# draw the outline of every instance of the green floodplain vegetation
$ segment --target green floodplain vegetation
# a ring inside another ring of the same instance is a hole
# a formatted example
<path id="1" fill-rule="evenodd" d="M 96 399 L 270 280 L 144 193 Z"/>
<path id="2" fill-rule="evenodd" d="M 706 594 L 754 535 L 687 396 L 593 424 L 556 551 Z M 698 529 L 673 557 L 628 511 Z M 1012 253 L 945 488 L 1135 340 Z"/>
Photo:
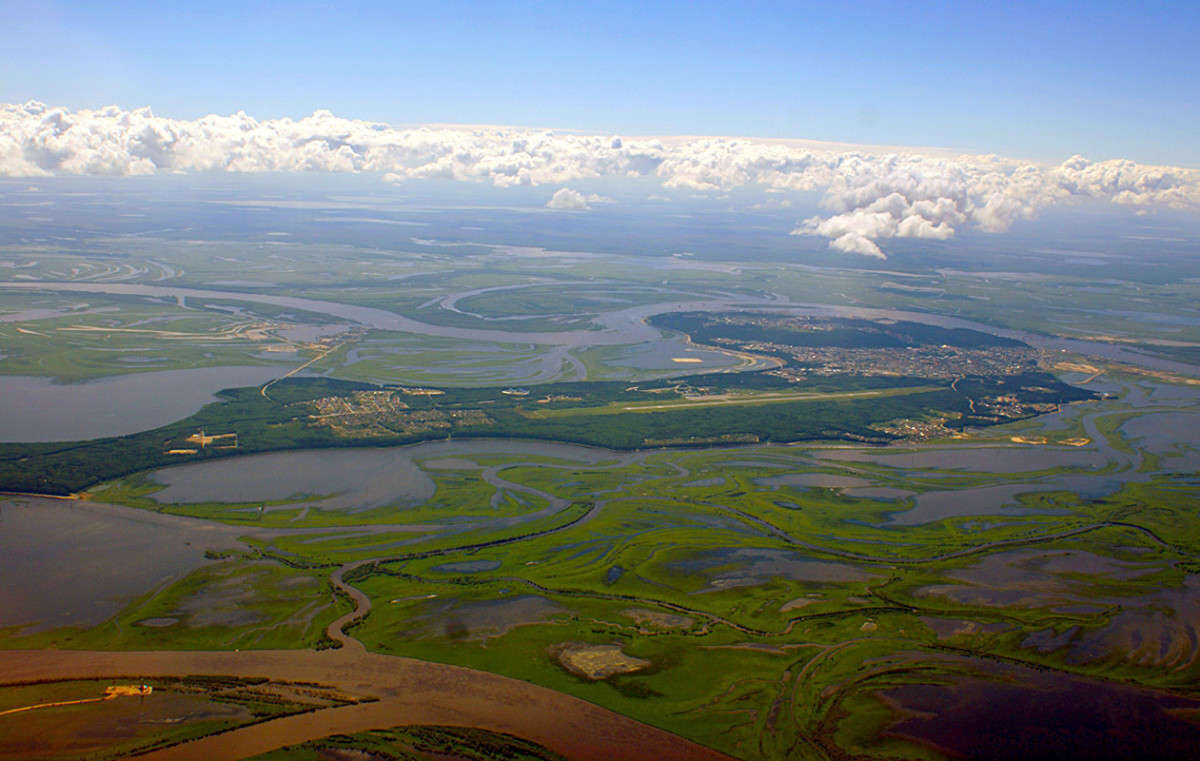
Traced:
<path id="1" fill-rule="evenodd" d="M 252 314 L 215 301 L 206 302 L 205 309 L 187 309 L 175 304 L 138 298 L 88 293 L 47 296 L 26 300 L 21 311 L 43 309 L 61 314 L 24 323 L 0 323 L 0 339 L 4 346 L 0 369 L 5 374 L 55 377 L 59 382 L 79 382 L 123 373 L 221 366 L 260 366 L 297 364 L 293 358 L 262 351 L 266 342 L 253 332 L 270 323 L 270 308 L 258 305 Z M 305 321 L 317 316 L 304 314 Z"/>
<path id="2" fill-rule="evenodd" d="M 410 726 L 387 730 L 380 730 L 354 735 L 339 735 L 274 751 L 253 757 L 253 761 L 323 761 L 340 755 L 364 757 L 384 761 L 493 761 L 498 758 L 507 761 L 567 761 L 562 756 L 537 744 L 511 735 L 464 727 Z"/>
<path id="3" fill-rule="evenodd" d="M 247 537 L 245 549 L 223 553 L 206 566 L 126 607 L 114 620 L 88 631 L 5 632 L 4 646 L 151 649 L 325 647 L 321 628 L 350 607 L 332 592 L 327 575 L 347 563 L 369 560 L 344 578 L 371 598 L 371 612 L 352 632 L 371 650 L 488 670 L 561 690 L 743 758 L 941 758 L 916 730 L 892 731 L 911 711 L 909 690 L 922 686 L 991 685 L 1055 678 L 1115 691 L 1135 685 L 1193 697 L 1200 663 L 1190 634 L 1200 571 L 1200 485 L 1193 474 L 1163 468 L 1100 498 L 1059 490 L 1018 494 L 1019 509 L 996 509 L 911 524 L 895 519 L 914 507 L 916 495 L 947 489 L 968 490 L 1062 476 L 1143 470 L 1147 448 L 1123 433 L 1122 423 L 1170 407 L 1125 405 L 1123 398 L 1084 403 L 1106 448 L 1135 462 L 1086 468 L 1048 462 L 1034 470 L 1004 473 L 833 458 L 844 451 L 899 454 L 927 449 L 847 449 L 847 443 L 656 450 L 583 464 L 558 458 L 496 454 L 455 456 L 479 468 L 427 469 L 437 488 L 431 499 L 359 512 L 274 510 L 255 515 L 257 503 L 175 504 L 154 501 L 159 485 L 143 471 L 92 488 L 93 498 L 251 527 L 325 527 L 321 533 Z M 394 758 L 414 757 L 465 739 L 434 735 L 369 734 L 277 751 L 265 758 L 316 758 L 324 748 L 397 748 Z M 1059 440 L 1088 433 L 1080 413 L 1055 430 L 1043 430 L 1036 418 L 972 434 L 972 446 L 1010 446 L 1009 436 L 1042 433 Z M 638 666 L 599 677 L 570 668 L 561 653 L 585 646 L 614 646 Z M 562 500 L 562 511 L 532 518 L 546 500 L 496 501 L 497 486 L 482 477 L 489 468 L 506 481 Z M 851 478 L 896 491 L 885 497 L 853 495 L 850 488 L 792 485 L 774 480 L 783 474 Z M 435 529 L 451 516 L 530 517 L 530 522 L 454 534 Z M 427 532 L 392 532 L 388 524 L 430 524 Z M 950 441 L 930 446 L 952 453 L 965 443 Z M 1127 377 L 1127 388 L 1163 388 Z M 1046 452 L 1071 451 L 1049 443 Z"/>
<path id="4" fill-rule="evenodd" d="M 226 556 L 214 555 L 212 562 L 164 589 L 158 589 L 128 604 L 116 617 L 92 628 L 65 627 L 50 633 L 34 635 L 30 642 L 48 642 L 57 646 L 84 649 L 233 649 L 316 648 L 325 646 L 325 626 L 353 607 L 330 586 L 328 574 L 312 568 L 294 568 L 276 558 L 249 552 Z"/>
<path id="5" fill-rule="evenodd" d="M 1167 384 L 1109 373 L 1123 394 L 1099 400 L 1077 374 L 1062 380 L 1032 367 L 1026 375 L 945 382 L 903 377 L 815 376 L 794 384 L 763 372 L 585 383 L 565 360 L 559 382 L 520 388 L 549 350 L 527 344 L 488 344 L 375 332 L 320 359 L 312 369 L 330 375 L 230 390 L 194 415 L 153 431 L 92 441 L 0 445 L 0 490 L 57 494 L 87 491 L 94 500 L 215 521 L 247 531 L 240 549 L 213 552 L 202 567 L 145 594 L 97 627 L 0 631 L 0 648 L 175 649 L 330 648 L 324 627 L 353 607 L 329 582 L 332 572 L 358 562 L 344 579 L 369 596 L 372 610 L 351 632 L 371 650 L 488 670 L 560 690 L 746 759 L 945 758 L 963 749 L 918 717 L 944 718 L 923 699 L 939 689 L 943 708 L 982 694 L 1018 710 L 1038 710 L 1027 693 L 1071 688 L 1108 696 L 1143 687 L 1192 702 L 1170 707 L 1172 720 L 1196 722 L 1200 659 L 1194 637 L 1200 593 L 1200 488 L 1188 443 L 1159 449 L 1125 433 L 1125 425 L 1156 412 L 1198 412 L 1194 402 L 1155 402 Z M 107 241 L 127 253 L 98 264 L 88 251 L 11 250 L 23 276 L 49 280 L 127 273 L 177 285 L 289 294 L 382 308 L 441 325 L 529 330 L 581 329 L 601 310 L 656 302 L 665 283 L 675 298 L 729 287 L 728 270 L 629 266 L 629 256 L 523 257 L 477 245 L 445 250 L 417 242 L 406 255 L 353 246 L 139 239 Z M 1 325 L 0 372 L 77 381 L 123 373 L 205 366 L 272 364 L 291 367 L 318 355 L 310 345 L 285 358 L 262 350 L 280 341 L 246 332 L 328 320 L 239 301 L 194 304 L 87 294 L 0 294 L 0 313 L 46 307 L 64 315 Z M 867 305 L 941 312 L 1001 326 L 1080 336 L 1117 334 L 1158 355 L 1189 357 L 1193 349 L 1153 342 L 1200 340 L 1197 328 L 1129 320 L 1132 312 L 1192 313 L 1197 295 L 1195 281 L 1121 283 L 1058 275 L 1013 282 L 961 272 L 878 274 L 832 268 L 805 270 L 765 264 L 738 271 L 737 292 L 820 302 L 850 292 Z M 287 449 L 396 445 L 447 438 L 508 437 L 594 444 L 615 450 L 597 463 L 531 455 L 463 454 L 477 469 L 425 467 L 434 494 L 355 512 L 321 507 L 323 493 L 251 502 L 163 503 L 155 469 Z M 411 727 L 280 748 L 263 759 L 316 759 L 356 752 L 387 758 L 554 758 L 552 753 L 514 738 L 457 728 Z M 202 702 L 189 723 L 141 725 L 126 744 L 79 748 L 78 757 L 109 758 L 305 708 L 303 701 L 273 701 L 246 685 L 156 684 L 156 692 Z M 1011 447 L 1011 436 L 1044 437 L 1046 459 L 1019 473 L 834 458 L 835 453 L 957 452 L 973 446 Z M 449 425 L 416 432 L 399 417 L 390 432 L 317 424 L 312 402 L 382 391 L 400 393 L 407 412 L 444 413 Z M 1015 505 L 988 504 L 970 514 L 905 522 L 925 494 L 960 491 L 968 504 L 988 488 L 1014 487 Z M 999 420 L 980 418 L 974 402 L 997 395 L 1084 411 L 1051 428 L 1032 412 Z M 932 441 L 919 450 L 880 428 L 897 419 L 940 419 L 966 439 Z M 102 684 L 53 683 L 0 689 L 0 708 L 102 691 Z M 1129 476 L 1112 490 L 1090 495 L 1074 488 L 1021 491 L 1032 480 Z M 200 431 L 238 434 L 238 449 L 167 455 Z M 625 657 L 612 674 L 585 673 L 566 656 L 589 646 Z M 589 379 L 613 377 L 620 347 L 595 347 L 577 353 Z M 1094 467 L 1058 463 L 1066 441 L 1091 438 L 1108 454 Z M 846 345 L 894 346 L 895 331 L 847 324 Z M 1113 734 L 1137 739 L 1140 714 L 1114 699 Z M 685 332 L 711 329 L 676 314 L 660 324 Z M 86 705 L 64 734 L 90 732 Z M 404 395 L 395 389 L 416 384 L 443 392 L 435 396 Z M 241 266 L 266 253 L 278 263 L 262 271 Z M 532 491 L 516 493 L 484 478 L 487 472 Z M 455 312 L 430 306 L 465 290 Z M 485 290 L 527 284 L 534 277 L 550 283 L 516 291 Z M 613 278 L 622 282 L 565 286 L 566 281 Z M 775 480 L 785 474 L 811 477 L 808 484 Z"/>
<path id="6" fill-rule="evenodd" d="M 320 325 L 328 317 L 290 312 L 254 302 L 254 294 L 282 294 L 386 309 L 427 322 L 488 329 L 555 330 L 591 327 L 590 320 L 603 311 L 672 299 L 706 298 L 718 293 L 754 297 L 776 294 L 798 303 L 826 303 L 832 294 L 853 294 L 853 304 L 952 315 L 991 325 L 1058 335 L 1120 341 L 1145 352 L 1184 359 L 1194 354 L 1200 332 L 1191 321 L 1157 319 L 1160 314 L 1194 316 L 1200 293 L 1194 278 L 1172 276 L 1169 266 L 1141 273 L 1139 280 L 1121 281 L 1058 273 L 1024 279 L 1014 288 L 1012 276 L 945 269 L 887 273 L 845 267 L 810 268 L 768 261 L 733 265 L 667 257 L 651 258 L 602 253 L 503 250 L 462 241 L 446 246 L 414 240 L 398 249 L 293 240 L 178 240 L 146 236 L 2 247 L 14 278 L 46 281 L 105 279 L 243 292 L 246 300 L 179 303 L 93 294 L 0 293 L 0 314 L 24 311 L 35 297 L 56 309 L 120 307 L 119 311 L 69 315 L 67 320 L 0 324 L 5 349 L 0 357 L 0 374 L 48 375 L 64 382 L 158 369 L 271 363 L 254 343 L 207 339 L 167 340 L 148 334 L 108 334 L 109 345 L 96 343 L 102 334 L 56 329 L 76 325 L 129 327 L 124 310 L 151 311 L 158 324 L 133 327 L 163 329 L 172 320 L 207 311 L 214 334 L 245 316 Z M 373 382 L 488 385 L 502 366 L 512 382 L 581 379 L 571 363 L 563 363 L 556 378 L 542 378 L 534 368 L 551 348 L 376 333 L 361 361 L 347 361 L 343 352 L 317 366 L 336 377 Z M 592 347 L 576 352 L 593 380 L 615 370 L 603 361 L 613 347 Z M 478 373 L 463 372 L 482 353 L 490 358 Z M 131 362 L 121 359 L 131 353 L 154 357 L 155 362 Z M 453 311 L 439 306 L 455 294 L 464 294 Z"/>

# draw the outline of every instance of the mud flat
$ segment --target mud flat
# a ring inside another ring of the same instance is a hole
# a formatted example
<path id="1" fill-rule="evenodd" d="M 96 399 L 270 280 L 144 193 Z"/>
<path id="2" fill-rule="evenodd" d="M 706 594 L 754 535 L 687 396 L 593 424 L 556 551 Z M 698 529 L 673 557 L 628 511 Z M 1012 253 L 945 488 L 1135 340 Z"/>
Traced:
<path id="1" fill-rule="evenodd" d="M 593 681 L 605 679 L 614 676 L 638 672 L 652 665 L 650 661 L 634 657 L 624 653 L 620 645 L 594 645 L 570 642 L 561 644 L 553 649 L 556 660 L 566 669 L 576 675 Z"/>

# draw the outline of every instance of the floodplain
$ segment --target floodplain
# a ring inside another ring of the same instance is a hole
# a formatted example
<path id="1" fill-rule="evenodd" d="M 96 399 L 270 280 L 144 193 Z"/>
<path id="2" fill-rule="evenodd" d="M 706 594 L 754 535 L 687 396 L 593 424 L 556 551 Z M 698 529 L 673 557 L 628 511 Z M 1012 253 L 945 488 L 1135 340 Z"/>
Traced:
<path id="1" fill-rule="evenodd" d="M 1099 282 L 1049 263 L 1020 290 L 1005 275 L 896 261 L 897 272 L 724 254 L 731 236 L 700 256 L 641 255 L 624 247 L 515 246 L 464 234 L 463 221 L 510 219 L 497 211 L 400 211 L 395 201 L 263 200 L 257 205 L 214 203 L 210 229 L 148 236 L 108 229 L 69 245 L 29 224 L 23 243 L 5 248 L 0 314 L 0 581 L 7 590 L 0 616 L 0 758 L 357 758 L 1067 759 L 1080 752 L 1187 760 L 1199 742 L 1200 440 L 1200 376 L 1185 350 L 1200 339 L 1189 278 Z M 265 207 L 289 220 L 295 241 L 246 224 Z M 102 699 L 110 685 L 145 685 L 153 692 Z"/>

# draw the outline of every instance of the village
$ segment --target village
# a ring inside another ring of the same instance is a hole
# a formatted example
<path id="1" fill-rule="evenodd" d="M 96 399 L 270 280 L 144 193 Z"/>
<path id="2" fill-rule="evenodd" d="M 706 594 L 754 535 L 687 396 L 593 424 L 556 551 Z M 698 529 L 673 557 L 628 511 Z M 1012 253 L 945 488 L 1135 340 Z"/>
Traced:
<path id="1" fill-rule="evenodd" d="M 830 347 L 810 348 L 758 342 L 740 343 L 745 350 L 787 356 L 790 360 L 789 366 L 771 372 L 776 375 L 801 380 L 808 375 L 828 376 L 841 374 L 880 375 L 949 379 L 971 375 L 1013 375 L 1028 371 L 1037 366 L 1038 356 L 1036 350 L 1024 347 L 963 348 L 947 346 L 924 346 L 878 349 Z"/>

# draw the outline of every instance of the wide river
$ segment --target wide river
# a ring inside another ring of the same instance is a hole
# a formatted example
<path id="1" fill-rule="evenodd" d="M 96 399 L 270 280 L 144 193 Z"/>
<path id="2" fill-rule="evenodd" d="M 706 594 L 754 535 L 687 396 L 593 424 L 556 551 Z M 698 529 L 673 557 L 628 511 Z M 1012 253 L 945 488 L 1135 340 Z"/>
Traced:
<path id="1" fill-rule="evenodd" d="M 717 311 L 739 308 L 771 309 L 797 314 L 911 321 L 951 328 L 967 328 L 1023 341 L 1036 348 L 1070 351 L 1170 372 L 1195 372 L 1195 365 L 1150 356 L 1109 343 L 1064 338 L 996 327 L 963 319 L 927 313 L 888 309 L 788 302 L 781 299 L 726 299 L 665 302 L 622 309 L 602 314 L 597 321 L 604 329 L 551 332 L 521 332 L 448 326 L 426 323 L 376 308 L 280 295 L 123 283 L 55 281 L 0 281 L 0 288 L 130 295 L 185 300 L 189 298 L 234 300 L 272 305 L 324 314 L 372 328 L 441 337 L 504 343 L 530 343 L 548 345 L 590 346 L 633 344 L 661 338 L 660 332 L 644 322 L 647 317 L 667 312 L 688 311 Z"/>

